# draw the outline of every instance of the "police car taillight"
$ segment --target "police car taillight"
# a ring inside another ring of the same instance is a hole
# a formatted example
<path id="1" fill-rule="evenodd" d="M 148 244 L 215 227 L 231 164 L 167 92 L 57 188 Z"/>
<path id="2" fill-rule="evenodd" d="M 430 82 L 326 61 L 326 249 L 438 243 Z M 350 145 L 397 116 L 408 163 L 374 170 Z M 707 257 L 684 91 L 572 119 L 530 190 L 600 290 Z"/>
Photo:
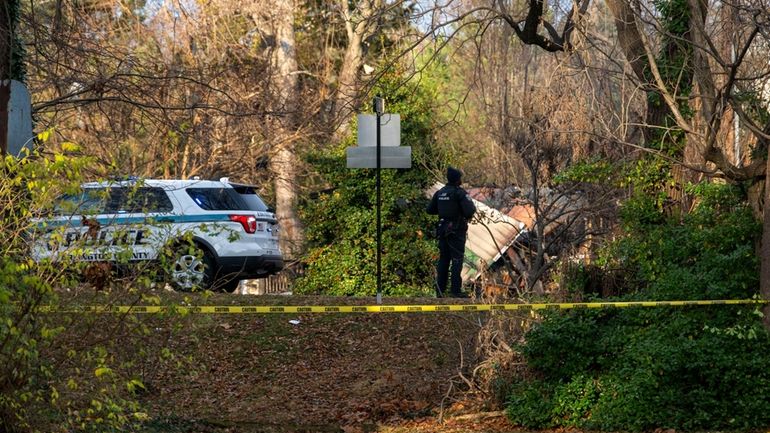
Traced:
<path id="1" fill-rule="evenodd" d="M 247 233 L 255 233 L 257 228 L 257 222 L 255 217 L 250 215 L 229 215 L 230 220 L 235 222 L 239 222 Z"/>

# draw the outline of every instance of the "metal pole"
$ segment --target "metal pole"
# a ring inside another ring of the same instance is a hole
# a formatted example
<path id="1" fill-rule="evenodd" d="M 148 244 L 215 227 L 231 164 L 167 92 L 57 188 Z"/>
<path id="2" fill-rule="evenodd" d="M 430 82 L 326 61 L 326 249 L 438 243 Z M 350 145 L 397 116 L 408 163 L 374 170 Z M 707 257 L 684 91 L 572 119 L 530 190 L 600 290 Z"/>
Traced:
<path id="1" fill-rule="evenodd" d="M 381 129 L 380 120 L 383 113 L 383 100 L 379 97 L 375 97 L 373 103 L 376 116 L 376 198 L 377 250 L 376 254 L 377 280 L 377 304 L 381 304 L 382 301 L 381 286 L 381 200 Z"/>

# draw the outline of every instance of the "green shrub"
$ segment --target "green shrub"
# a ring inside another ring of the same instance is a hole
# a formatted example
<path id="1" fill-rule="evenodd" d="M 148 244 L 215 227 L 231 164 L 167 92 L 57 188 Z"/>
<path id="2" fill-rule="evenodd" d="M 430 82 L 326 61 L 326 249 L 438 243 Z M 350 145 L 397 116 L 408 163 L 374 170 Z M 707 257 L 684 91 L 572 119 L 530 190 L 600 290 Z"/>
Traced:
<path id="1" fill-rule="evenodd" d="M 506 411 L 507 416 L 515 423 L 526 428 L 548 428 L 552 426 L 552 416 L 554 409 L 554 405 L 552 401 L 553 391 L 553 387 L 550 382 L 536 380 L 528 383 L 521 383 L 517 384 L 512 391 L 509 399 Z"/>
<path id="2" fill-rule="evenodd" d="M 521 350 L 537 381 L 519 379 L 510 401 L 519 405 L 515 410 L 509 406 L 509 415 L 514 422 L 534 428 L 567 426 L 604 430 L 640 431 L 661 428 L 684 430 L 734 430 L 770 426 L 770 395 L 765 390 L 770 381 L 770 337 L 762 325 L 755 306 L 717 306 L 586 310 L 574 310 L 564 313 L 550 312 L 528 334 Z M 643 287 L 623 300 L 662 299 L 738 299 L 756 296 L 758 284 L 758 261 L 752 249 L 760 233 L 759 226 L 735 189 L 728 186 L 703 185 L 693 190 L 699 196 L 699 205 L 692 213 L 659 225 L 638 224 L 613 246 L 615 265 L 634 270 Z M 549 403 L 547 416 L 543 415 L 544 405 L 528 399 L 536 388 Z"/>
<path id="3" fill-rule="evenodd" d="M 60 327 L 52 326 L 41 320 L 36 310 L 40 305 L 56 303 L 56 298 L 51 282 L 63 275 L 56 267 L 41 268 L 30 259 L 29 237 L 33 227 L 31 219 L 47 212 L 46 205 L 51 203 L 54 194 L 72 186 L 72 178 L 77 178 L 82 165 L 61 155 L 57 155 L 55 159 L 26 159 L 18 160 L 9 156 L 0 162 L 0 211 L 2 218 L 0 229 L 0 430 L 10 432 L 30 429 L 30 406 L 34 401 L 43 400 L 53 403 L 58 398 L 56 388 L 50 389 L 45 385 L 52 375 L 52 370 L 41 353 L 41 348 L 51 343 L 62 331 Z"/>
<path id="4" fill-rule="evenodd" d="M 48 229 L 42 222 L 51 212 L 55 196 L 79 190 L 84 168 L 92 166 L 92 160 L 55 152 L 49 159 L 38 154 L 21 160 L 9 157 L 0 162 L 0 212 L 3 216 L 0 226 L 0 432 L 40 431 L 61 432 L 89 431 L 95 432 L 124 431 L 136 425 L 147 416 L 140 410 L 134 394 L 144 387 L 131 361 L 141 362 L 135 353 L 144 349 L 137 343 L 135 334 L 147 333 L 147 328 L 140 323 L 124 324 L 137 318 L 112 316 L 102 321 L 98 315 L 84 315 L 46 314 L 42 309 L 59 307 L 61 290 L 79 290 L 78 268 L 66 260 L 36 262 L 32 260 L 30 248 L 35 236 Z M 116 352 L 120 350 L 129 350 L 135 357 L 125 362 L 117 361 Z M 124 290 L 140 296 L 138 283 Z M 66 142 L 62 147 L 69 152 L 78 150 L 77 146 Z"/>

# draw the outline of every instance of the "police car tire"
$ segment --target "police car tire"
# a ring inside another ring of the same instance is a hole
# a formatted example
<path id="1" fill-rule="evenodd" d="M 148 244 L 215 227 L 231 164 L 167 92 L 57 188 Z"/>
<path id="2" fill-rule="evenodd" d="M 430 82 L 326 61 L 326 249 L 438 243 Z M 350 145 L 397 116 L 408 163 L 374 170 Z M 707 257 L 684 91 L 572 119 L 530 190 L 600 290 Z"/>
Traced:
<path id="1" fill-rule="evenodd" d="M 174 290 L 187 292 L 198 290 L 206 290 L 210 288 L 212 284 L 215 267 L 215 262 L 213 256 L 206 248 L 196 244 L 191 245 L 185 242 L 180 242 L 168 247 L 164 264 L 167 280 Z"/>

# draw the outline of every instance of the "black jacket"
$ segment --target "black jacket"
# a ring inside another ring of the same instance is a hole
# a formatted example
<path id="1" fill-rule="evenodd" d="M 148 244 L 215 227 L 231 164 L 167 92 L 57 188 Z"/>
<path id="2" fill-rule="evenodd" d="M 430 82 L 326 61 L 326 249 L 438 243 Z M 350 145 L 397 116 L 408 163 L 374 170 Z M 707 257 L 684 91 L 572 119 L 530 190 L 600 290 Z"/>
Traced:
<path id="1" fill-rule="evenodd" d="M 430 214 L 437 215 L 442 219 L 459 223 L 460 226 L 467 230 L 467 221 L 471 219 L 475 213 L 476 209 L 472 201 L 468 196 L 466 191 L 458 186 L 452 185 L 446 185 L 434 194 L 426 210 Z"/>

